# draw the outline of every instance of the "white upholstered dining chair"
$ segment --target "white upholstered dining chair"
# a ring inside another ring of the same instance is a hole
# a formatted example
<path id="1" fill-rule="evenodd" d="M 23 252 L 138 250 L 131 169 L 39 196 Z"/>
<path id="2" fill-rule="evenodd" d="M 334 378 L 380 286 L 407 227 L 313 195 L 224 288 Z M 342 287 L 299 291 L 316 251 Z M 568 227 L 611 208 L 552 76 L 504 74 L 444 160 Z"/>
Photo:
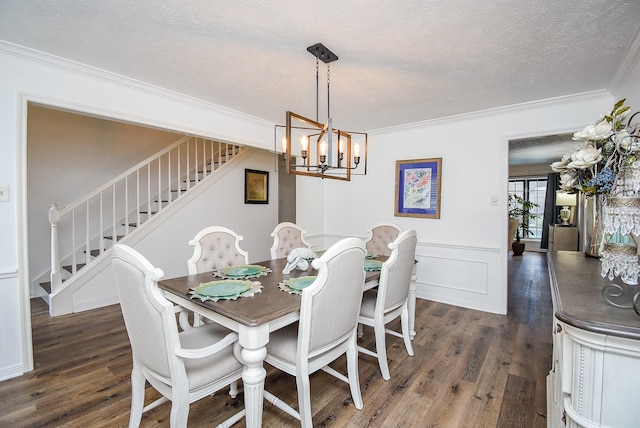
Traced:
<path id="1" fill-rule="evenodd" d="M 188 269 L 188 273 L 192 275 L 224 268 L 231 266 L 238 265 L 248 264 L 248 252 L 240 248 L 239 242 L 244 238 L 230 229 L 220 226 L 210 226 L 198 232 L 193 239 L 189 241 L 189 245 L 195 248 L 192 257 L 187 261 Z M 185 312 L 180 315 L 180 325 L 184 328 L 189 328 L 188 314 Z M 193 313 L 193 326 L 201 325 L 202 319 L 198 314 Z M 207 320 L 208 323 L 212 322 Z"/>
<path id="2" fill-rule="evenodd" d="M 386 342 L 385 337 L 387 333 L 404 339 L 404 343 L 408 354 L 413 357 L 413 349 L 410 334 L 408 303 L 409 289 L 412 277 L 417 239 L 416 230 L 404 230 L 398 236 L 389 246 L 391 253 L 388 259 L 382 265 L 378 288 L 364 292 L 358 323 L 374 327 L 376 352 L 362 347 L 357 347 L 360 352 L 372 356 L 377 357 L 383 378 L 388 381 L 390 377 L 386 353 Z M 401 317 L 401 333 L 386 328 L 386 324 L 398 317 Z"/>
<path id="3" fill-rule="evenodd" d="M 274 243 L 270 249 L 271 258 L 274 259 L 287 257 L 292 250 L 296 248 L 312 248 L 305 238 L 305 231 L 303 230 L 296 224 L 291 222 L 282 222 L 277 225 L 271 234 Z"/>
<path id="4" fill-rule="evenodd" d="M 368 230 L 368 237 L 365 243 L 367 252 L 378 256 L 389 256 L 391 252 L 388 245 L 396 239 L 402 229 L 397 225 L 393 223 L 382 223 L 374 226 Z"/>
<path id="5" fill-rule="evenodd" d="M 265 390 L 265 398 L 284 411 L 300 420 L 303 428 L 312 427 L 311 396 L 309 375 L 321 369 L 349 384 L 352 398 L 356 409 L 362 409 L 363 405 L 359 384 L 356 335 L 357 320 L 361 302 L 365 277 L 364 270 L 364 260 L 365 252 L 362 240 L 355 238 L 346 238 L 331 246 L 322 256 L 311 263 L 318 270 L 316 280 L 302 291 L 299 323 L 272 332 L 269 339 L 265 361 L 275 367 L 296 377 L 298 397 L 298 411 Z M 344 354 L 347 358 L 347 377 L 327 365 Z"/>
<path id="6" fill-rule="evenodd" d="M 210 226 L 197 233 L 193 239 L 189 241 L 189 245 L 194 247 L 194 252 L 192 256 L 188 261 L 188 268 L 189 274 L 193 274 L 210 271 L 236 265 L 248 264 L 248 254 L 245 250 L 241 249 L 239 243 L 244 238 L 228 228 L 220 226 Z"/>
<path id="7" fill-rule="evenodd" d="M 242 364 L 233 356 L 233 347 L 238 335 L 216 324 L 207 324 L 179 332 L 176 321 L 175 306 L 163 296 L 156 282 L 163 277 L 163 271 L 152 266 L 140 253 L 125 245 L 118 244 L 113 247 L 112 267 L 126 328 L 131 343 L 133 366 L 131 376 L 132 396 L 129 427 L 138 427 L 143 413 L 167 401 L 171 400 L 170 427 L 186 427 L 190 403 L 212 394 L 221 388 L 231 385 L 231 396 L 237 394 L 236 382 L 241 378 Z M 163 396 L 159 399 L 144 407 L 145 381 L 149 382 Z M 244 417 L 244 409 L 222 423 L 229 426 Z"/>

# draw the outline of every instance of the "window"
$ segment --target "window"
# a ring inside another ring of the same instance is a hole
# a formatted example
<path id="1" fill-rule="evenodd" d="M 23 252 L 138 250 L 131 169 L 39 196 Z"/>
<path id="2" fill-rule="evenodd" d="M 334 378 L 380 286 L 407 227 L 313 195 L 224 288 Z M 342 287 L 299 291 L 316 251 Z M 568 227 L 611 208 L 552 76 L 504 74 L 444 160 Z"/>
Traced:
<path id="1" fill-rule="evenodd" d="M 529 222 L 529 229 L 533 234 L 522 238 L 527 239 L 541 239 L 542 233 L 542 227 L 546 196 L 547 178 L 518 178 L 518 179 L 509 179 L 508 190 L 509 194 L 515 194 L 526 200 L 530 201 L 539 205 L 539 206 L 532 209 L 531 213 L 538 216 Z"/>

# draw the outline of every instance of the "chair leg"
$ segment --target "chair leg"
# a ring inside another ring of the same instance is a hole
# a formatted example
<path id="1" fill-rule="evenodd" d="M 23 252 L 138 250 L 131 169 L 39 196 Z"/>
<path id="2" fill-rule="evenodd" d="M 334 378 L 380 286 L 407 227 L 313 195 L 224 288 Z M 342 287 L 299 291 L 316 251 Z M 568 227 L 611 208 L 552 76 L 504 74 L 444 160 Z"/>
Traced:
<path id="1" fill-rule="evenodd" d="M 131 396 L 131 410 L 130 414 L 129 427 L 138 427 L 140 424 L 144 406 L 145 386 L 146 381 L 142 373 L 136 365 L 134 364 L 131 375 L 131 385 L 132 389 Z"/>
<path id="2" fill-rule="evenodd" d="M 375 334 L 376 348 L 376 352 L 377 356 L 383 379 L 389 381 L 390 377 L 386 353 L 386 344 L 385 337 L 386 333 L 384 324 L 380 325 L 375 324 L 374 328 Z"/>
<path id="3" fill-rule="evenodd" d="M 357 332 L 357 336 L 358 338 L 362 338 L 363 336 L 363 324 L 359 323 L 358 322 Z"/>
<path id="4" fill-rule="evenodd" d="M 347 357 L 347 365 L 349 386 L 355 407 L 360 410 L 363 408 L 363 401 L 362 399 L 359 381 L 358 360 L 358 353 L 355 335 L 352 344 L 347 351 L 346 355 Z"/>
<path id="5" fill-rule="evenodd" d="M 300 415 L 301 427 L 304 428 L 312 428 L 312 414 L 311 410 L 310 387 L 309 374 L 296 374 L 296 380 L 298 395 L 298 410 Z"/>
<path id="6" fill-rule="evenodd" d="M 239 382 L 235 381 L 230 384 L 230 389 L 229 394 L 232 398 L 236 398 L 236 397 L 238 393 L 238 383 Z"/>
<path id="7" fill-rule="evenodd" d="M 402 334 L 405 346 L 409 356 L 413 356 L 414 354 L 411 339 L 409 321 L 409 314 L 408 309 L 406 301 L 401 314 L 401 322 Z"/>
<path id="8" fill-rule="evenodd" d="M 199 326 L 203 324 L 203 322 L 200 315 L 194 312 L 193 317 L 193 327 L 195 327 Z"/>
<path id="9" fill-rule="evenodd" d="M 170 417 L 170 428 L 186 428 L 188 419 L 189 409 L 189 394 L 188 387 L 178 392 L 179 386 L 174 385 L 172 389 L 172 399 Z"/>

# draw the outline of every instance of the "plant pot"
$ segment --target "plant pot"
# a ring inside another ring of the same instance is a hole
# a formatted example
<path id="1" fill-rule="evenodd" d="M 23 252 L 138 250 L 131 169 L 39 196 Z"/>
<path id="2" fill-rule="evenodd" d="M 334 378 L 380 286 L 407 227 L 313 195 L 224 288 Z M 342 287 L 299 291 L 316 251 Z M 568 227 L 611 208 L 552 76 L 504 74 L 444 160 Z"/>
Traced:
<path id="1" fill-rule="evenodd" d="M 516 218 L 509 218 L 508 221 L 508 249 L 511 248 L 511 244 L 516 241 L 516 236 L 519 224 L 519 220 Z"/>
<path id="2" fill-rule="evenodd" d="M 525 248 L 525 244 L 526 243 L 517 241 L 512 243 L 512 248 L 514 256 L 521 256 L 523 253 Z"/>

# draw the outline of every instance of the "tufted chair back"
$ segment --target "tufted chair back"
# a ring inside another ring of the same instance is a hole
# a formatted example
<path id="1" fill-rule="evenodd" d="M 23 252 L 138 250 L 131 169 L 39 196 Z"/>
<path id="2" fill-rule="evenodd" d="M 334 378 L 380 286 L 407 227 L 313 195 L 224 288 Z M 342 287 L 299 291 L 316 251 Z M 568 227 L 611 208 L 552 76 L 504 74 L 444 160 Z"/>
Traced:
<path id="1" fill-rule="evenodd" d="M 311 248 L 310 244 L 305 239 L 305 231 L 295 224 L 290 222 L 282 222 L 275 227 L 271 235 L 273 238 L 273 244 L 270 250 L 272 259 L 283 258 L 288 256 L 293 249 L 302 247 Z"/>
<path id="2" fill-rule="evenodd" d="M 193 274 L 210 271 L 236 265 L 248 264 L 248 253 L 240 248 L 239 243 L 243 238 L 231 230 L 227 228 L 219 226 L 212 226 L 204 229 L 197 233 L 193 240 L 189 241 L 189 245 L 194 246 L 194 254 L 188 261 L 189 274 Z"/>
<path id="3" fill-rule="evenodd" d="M 379 256 L 390 256 L 391 252 L 388 246 L 397 238 L 401 231 L 401 228 L 397 225 L 393 223 L 376 224 L 372 229 L 368 230 L 369 236 L 365 243 L 367 252 Z"/>

